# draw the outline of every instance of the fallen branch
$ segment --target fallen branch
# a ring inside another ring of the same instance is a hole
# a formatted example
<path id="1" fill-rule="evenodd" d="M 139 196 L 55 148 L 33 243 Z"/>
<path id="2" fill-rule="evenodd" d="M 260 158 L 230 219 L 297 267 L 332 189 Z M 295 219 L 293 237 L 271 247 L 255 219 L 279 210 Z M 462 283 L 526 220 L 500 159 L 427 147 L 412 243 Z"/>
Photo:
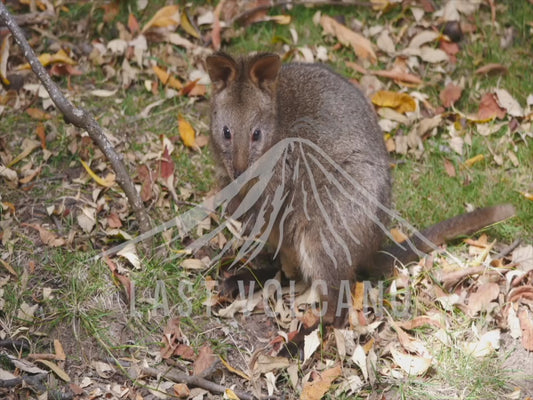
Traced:
<path id="1" fill-rule="evenodd" d="M 147 375 L 156 378 L 161 376 L 174 382 L 179 383 L 184 383 L 190 386 L 193 386 L 205 389 L 212 393 L 219 394 L 224 394 L 227 388 L 227 387 L 215 383 L 206 379 L 196 376 L 192 376 L 182 372 L 176 371 L 171 371 L 163 372 L 151 367 L 143 367 L 142 372 Z M 242 400 L 254 400 L 256 397 L 248 393 L 237 390 L 232 391 Z M 259 400 L 272 400 L 277 399 L 277 397 L 269 396 L 261 396 Z"/>
<path id="2" fill-rule="evenodd" d="M 76 108 L 68 101 L 59 88 L 50 77 L 46 70 L 37 58 L 33 50 L 27 41 L 22 31 L 11 14 L 8 11 L 4 4 L 0 0 L 0 23 L 6 26 L 11 32 L 17 43 L 22 49 L 25 57 L 29 63 L 32 69 L 46 89 L 55 105 L 62 113 L 66 121 L 71 123 L 80 128 L 86 130 L 91 138 L 98 146 L 110 162 L 113 169 L 116 174 L 116 179 L 122 189 L 127 197 L 138 221 L 141 232 L 147 232 L 151 228 L 149 219 L 143 205 L 142 201 L 133 184 L 120 155 L 115 151 L 113 146 L 109 141 L 96 121 L 86 110 L 80 108 Z"/>

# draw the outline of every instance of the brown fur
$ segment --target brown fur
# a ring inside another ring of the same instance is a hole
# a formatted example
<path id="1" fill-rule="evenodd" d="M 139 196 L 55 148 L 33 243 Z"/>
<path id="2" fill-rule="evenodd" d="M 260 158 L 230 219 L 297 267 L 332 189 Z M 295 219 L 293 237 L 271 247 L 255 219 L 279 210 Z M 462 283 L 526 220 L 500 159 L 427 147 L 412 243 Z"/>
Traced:
<path id="1" fill-rule="evenodd" d="M 389 221 L 386 210 L 390 207 L 391 181 L 388 156 L 374 110 L 361 91 L 345 79 L 322 65 L 293 63 L 281 66 L 279 56 L 272 54 L 261 54 L 236 60 L 223 53 L 217 53 L 207 58 L 207 68 L 213 83 L 211 126 L 212 143 L 222 183 L 227 183 L 239 176 L 280 140 L 291 138 L 302 138 L 313 142 L 352 178 L 365 193 L 345 182 L 337 169 L 314 152 L 308 152 L 317 158 L 327 173 L 343 182 L 343 187 L 332 186 L 321 169 L 308 160 L 307 171 L 302 162 L 288 158 L 284 166 L 288 175 L 297 170 L 300 174 L 297 179 L 284 181 L 287 199 L 283 205 L 291 210 L 281 224 L 279 220 L 275 221 L 267 243 L 273 248 L 281 241 L 280 256 L 282 268 L 288 277 L 301 276 L 309 281 L 324 280 L 328 288 L 328 307 L 325 322 L 334 322 L 340 280 L 353 281 L 359 268 L 374 275 L 388 274 L 392 269 L 393 259 L 389 256 L 376 255 L 384 238 L 384 229 Z M 451 237 L 471 232 L 515 213 L 511 206 L 485 209 L 445 221 L 422 232 L 432 243 L 438 244 Z M 282 182 L 282 172 L 278 166 L 263 195 L 271 197 Z M 389 252 L 406 262 L 417 253 L 412 250 L 400 251 L 393 247 Z M 414 238 L 414 242 L 421 252 L 431 250 L 424 242 Z M 251 210 L 252 219 L 259 214 L 259 205 Z M 224 138 L 225 131 L 231 132 L 231 138 Z M 254 138 L 254 132 L 259 129 L 261 134 Z M 344 318 L 337 315 L 337 323 Z"/>

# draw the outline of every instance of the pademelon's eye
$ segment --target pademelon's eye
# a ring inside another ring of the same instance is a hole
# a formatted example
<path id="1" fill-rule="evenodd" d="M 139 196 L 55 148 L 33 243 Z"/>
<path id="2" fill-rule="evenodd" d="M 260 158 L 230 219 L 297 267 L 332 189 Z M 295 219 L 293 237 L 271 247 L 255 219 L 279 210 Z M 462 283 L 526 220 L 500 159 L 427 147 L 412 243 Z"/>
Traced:
<path id="1" fill-rule="evenodd" d="M 228 140 L 231 139 L 231 133 L 228 127 L 226 126 L 224 126 L 223 129 L 223 134 L 224 138 Z"/>
<path id="2" fill-rule="evenodd" d="M 261 137 L 261 130 L 259 129 L 255 129 L 252 135 L 252 141 L 258 141 Z"/>

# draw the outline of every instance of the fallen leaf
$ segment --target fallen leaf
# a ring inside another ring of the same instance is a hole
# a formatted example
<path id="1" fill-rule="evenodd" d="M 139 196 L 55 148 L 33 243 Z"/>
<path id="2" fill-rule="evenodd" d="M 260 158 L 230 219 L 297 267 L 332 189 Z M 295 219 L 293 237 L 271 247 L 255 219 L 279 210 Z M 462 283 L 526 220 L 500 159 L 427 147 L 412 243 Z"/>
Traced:
<path id="1" fill-rule="evenodd" d="M 109 173 L 105 178 L 101 178 L 95 173 L 92 170 L 84 161 L 80 159 L 80 162 L 86 171 L 92 179 L 100 185 L 104 187 L 112 187 L 115 182 L 115 176 L 113 173 Z"/>
<path id="2" fill-rule="evenodd" d="M 409 375 L 413 375 L 418 376 L 422 375 L 428 370 L 431 365 L 432 360 L 428 357 L 423 357 L 410 355 L 399 351 L 395 348 L 391 348 L 391 352 L 394 362 L 404 371 Z"/>
<path id="3" fill-rule="evenodd" d="M 181 138 L 185 146 L 190 147 L 188 148 L 198 149 L 195 139 L 195 131 L 191 124 L 180 114 L 178 116 L 178 127 Z"/>
<path id="4" fill-rule="evenodd" d="M 396 324 L 400 327 L 407 330 L 412 330 L 424 326 L 429 325 L 433 326 L 437 328 L 443 328 L 442 324 L 439 320 L 435 318 L 430 316 L 423 315 L 413 318 L 412 320 L 404 321 L 397 321 Z"/>
<path id="5" fill-rule="evenodd" d="M 179 5 L 170 5 L 164 7 L 157 11 L 155 15 L 146 23 L 142 30 L 142 34 L 151 28 L 164 27 L 176 27 L 180 24 L 180 20 Z"/>
<path id="6" fill-rule="evenodd" d="M 278 370 L 287 368 L 290 364 L 289 360 L 285 357 L 274 357 L 264 354 L 260 354 L 257 358 L 256 362 L 253 366 L 253 371 L 254 375 L 259 375 Z"/>
<path id="7" fill-rule="evenodd" d="M 141 262 L 138 255 L 137 256 L 136 248 L 133 244 L 129 243 L 122 249 L 118 252 L 117 251 L 117 255 L 126 258 L 134 268 L 135 269 L 140 269 L 141 267 Z"/>
<path id="8" fill-rule="evenodd" d="M 178 398 L 187 399 L 190 397 L 190 390 L 186 384 L 182 383 L 175 383 L 173 387 L 174 393 Z"/>
<path id="9" fill-rule="evenodd" d="M 31 139 L 25 138 L 22 143 L 22 152 L 17 156 L 10 162 L 7 165 L 8 169 L 9 168 L 16 164 L 20 161 L 24 159 L 36 149 L 40 147 L 41 145 L 40 141 L 38 141 Z"/>
<path id="10" fill-rule="evenodd" d="M 483 154 L 479 154 L 475 156 L 470 158 L 463 163 L 462 166 L 465 168 L 469 168 L 476 164 L 477 163 L 483 161 L 485 158 Z"/>
<path id="11" fill-rule="evenodd" d="M 490 354 L 496 350 L 500 348 L 500 330 L 496 329 L 487 332 L 480 337 L 478 341 L 468 342 L 463 343 L 463 348 L 465 352 L 470 355 L 477 358 L 484 357 Z"/>
<path id="12" fill-rule="evenodd" d="M 18 275 L 11 265 L 7 262 L 3 260 L 0 257 L 0 264 L 12 275 L 16 277 L 18 276 Z"/>
<path id="13" fill-rule="evenodd" d="M 24 226 L 32 227 L 38 231 L 40 236 L 41 241 L 45 244 L 51 247 L 57 247 L 62 246 L 66 243 L 65 240 L 54 233 L 39 225 L 33 224 L 21 224 Z"/>
<path id="14" fill-rule="evenodd" d="M 186 9 L 181 13 L 180 23 L 181 21 L 181 28 L 187 32 L 190 35 L 197 39 L 201 39 L 201 35 L 198 31 L 196 27 L 192 24 L 190 20 Z"/>
<path id="15" fill-rule="evenodd" d="M 440 37 L 439 33 L 432 30 L 426 30 L 420 32 L 414 36 L 413 37 L 410 42 L 408 46 L 408 48 L 413 48 L 417 49 L 421 47 L 422 45 L 435 41 Z"/>
<path id="16" fill-rule="evenodd" d="M 320 24 L 326 33 L 334 36 L 345 46 L 351 46 L 358 57 L 368 60 L 374 64 L 377 62 L 377 58 L 372 48 L 371 42 L 363 36 L 353 31 L 344 25 L 341 24 L 331 17 L 323 15 L 320 19 Z"/>
<path id="17" fill-rule="evenodd" d="M 10 43 L 11 33 L 6 33 L 3 38 L 0 47 L 0 79 L 4 85 L 9 86 L 10 82 L 7 78 L 7 63 L 9 55 Z"/>
<path id="18" fill-rule="evenodd" d="M 416 110 L 416 103 L 413 97 L 406 93 L 402 93 L 387 91 L 382 90 L 375 93 L 372 97 L 372 103 L 378 106 L 383 107 L 388 107 L 394 109 L 400 113 L 411 112 Z"/>
<path id="19" fill-rule="evenodd" d="M 471 294 L 468 299 L 468 309 L 471 316 L 475 316 L 480 311 L 488 310 L 490 303 L 496 299 L 500 293 L 500 289 L 498 284 L 494 283 L 487 283 L 478 287 L 476 292 Z"/>
<path id="20" fill-rule="evenodd" d="M 132 35 L 133 35 L 137 34 L 140 30 L 140 26 L 137 19 L 136 18 L 131 12 L 128 17 L 128 24 L 127 22 L 128 29 Z"/>
<path id="21" fill-rule="evenodd" d="M 453 177 L 457 176 L 456 175 L 455 167 L 451 161 L 447 159 L 444 159 L 444 164 L 445 170 L 448 176 Z"/>
<path id="22" fill-rule="evenodd" d="M 524 117 L 524 112 L 517 100 L 513 98 L 509 92 L 504 89 L 495 89 L 496 99 L 497 103 L 501 108 L 506 109 L 508 114 L 514 117 Z"/>
<path id="23" fill-rule="evenodd" d="M 461 87 L 451 82 L 440 92 L 439 97 L 444 107 L 447 108 L 451 107 L 454 103 L 460 99 L 462 91 Z"/>
<path id="24" fill-rule="evenodd" d="M 480 120 L 489 120 L 494 118 L 503 119 L 506 115 L 506 110 L 499 106 L 493 93 L 487 93 L 482 96 L 479 106 L 477 117 Z"/>
<path id="25" fill-rule="evenodd" d="M 304 362 L 310 358 L 318 348 L 320 345 L 321 341 L 319 335 L 319 330 L 318 328 L 313 331 L 304 337 L 304 358 L 303 362 Z"/>
<path id="26" fill-rule="evenodd" d="M 409 83 L 417 85 L 422 83 L 422 81 L 419 77 L 409 73 L 394 68 L 390 70 L 374 71 L 368 71 L 374 75 L 392 79 L 398 82 L 402 82 Z"/>
<path id="27" fill-rule="evenodd" d="M 490 63 L 477 69 L 474 74 L 483 75 L 500 74 L 504 75 L 508 72 L 508 68 L 505 66 L 501 64 L 494 63 Z"/>
<path id="28" fill-rule="evenodd" d="M 41 109 L 32 108 L 28 108 L 27 110 L 26 108 L 26 112 L 31 118 L 39 120 L 48 120 L 52 118 L 50 114 L 45 112 Z"/>
<path id="29" fill-rule="evenodd" d="M 533 351 L 533 321 L 528 310 L 524 307 L 520 307 L 517 314 L 520 322 L 520 327 L 522 331 L 522 344 L 524 348 L 528 351 Z"/>
<path id="30" fill-rule="evenodd" d="M 440 49 L 436 49 L 428 46 L 423 46 L 420 50 L 420 58 L 424 61 L 430 63 L 436 63 L 445 62 L 449 61 L 449 57 L 446 52 Z"/>
<path id="31" fill-rule="evenodd" d="M 251 380 L 250 376 L 245 373 L 242 371 L 232 366 L 221 356 L 219 356 L 220 361 L 221 361 L 225 368 L 226 368 L 231 372 L 247 380 Z"/>
<path id="32" fill-rule="evenodd" d="M 330 388 L 332 383 L 341 375 L 342 371 L 340 365 L 336 365 L 335 367 L 326 370 L 319 374 L 317 379 L 313 380 L 312 382 L 308 382 L 304 385 L 300 396 L 300 400 L 320 400 L 324 395 Z"/>
<path id="33" fill-rule="evenodd" d="M 54 339 L 53 344 L 54 344 L 55 356 L 56 360 L 63 361 L 67 360 L 66 359 L 66 356 L 62 345 L 60 341 L 56 339 Z"/>
<path id="34" fill-rule="evenodd" d="M 66 382 L 70 382 L 70 378 L 68 374 L 60 367 L 55 363 L 51 361 L 39 359 L 35 361 L 38 362 L 46 366 L 51 370 L 61 379 Z"/>
<path id="35" fill-rule="evenodd" d="M 203 345 L 198 352 L 198 356 L 195 361 L 193 367 L 193 375 L 197 376 L 201 376 L 203 372 L 211 368 L 213 364 L 218 360 L 216 356 L 209 345 Z"/>

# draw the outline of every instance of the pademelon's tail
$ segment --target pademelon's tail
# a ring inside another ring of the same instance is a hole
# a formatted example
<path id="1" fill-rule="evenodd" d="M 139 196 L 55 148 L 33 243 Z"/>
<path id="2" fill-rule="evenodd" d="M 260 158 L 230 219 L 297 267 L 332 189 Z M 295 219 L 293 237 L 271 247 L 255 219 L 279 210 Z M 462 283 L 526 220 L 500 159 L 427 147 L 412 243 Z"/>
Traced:
<path id="1" fill-rule="evenodd" d="M 517 212 L 512 204 L 502 204 L 494 206 L 482 208 L 444 220 L 421 231 L 419 235 L 415 235 L 409 238 L 413 246 L 410 246 L 404 242 L 401 247 L 396 244 L 391 245 L 379 252 L 375 254 L 371 262 L 363 267 L 362 275 L 374 278 L 380 278 L 387 275 L 392 271 L 395 261 L 405 264 L 419 259 L 421 253 L 427 253 L 433 250 L 435 246 L 442 245 L 447 241 L 463 235 L 469 235 L 485 227 L 514 216 Z"/>

